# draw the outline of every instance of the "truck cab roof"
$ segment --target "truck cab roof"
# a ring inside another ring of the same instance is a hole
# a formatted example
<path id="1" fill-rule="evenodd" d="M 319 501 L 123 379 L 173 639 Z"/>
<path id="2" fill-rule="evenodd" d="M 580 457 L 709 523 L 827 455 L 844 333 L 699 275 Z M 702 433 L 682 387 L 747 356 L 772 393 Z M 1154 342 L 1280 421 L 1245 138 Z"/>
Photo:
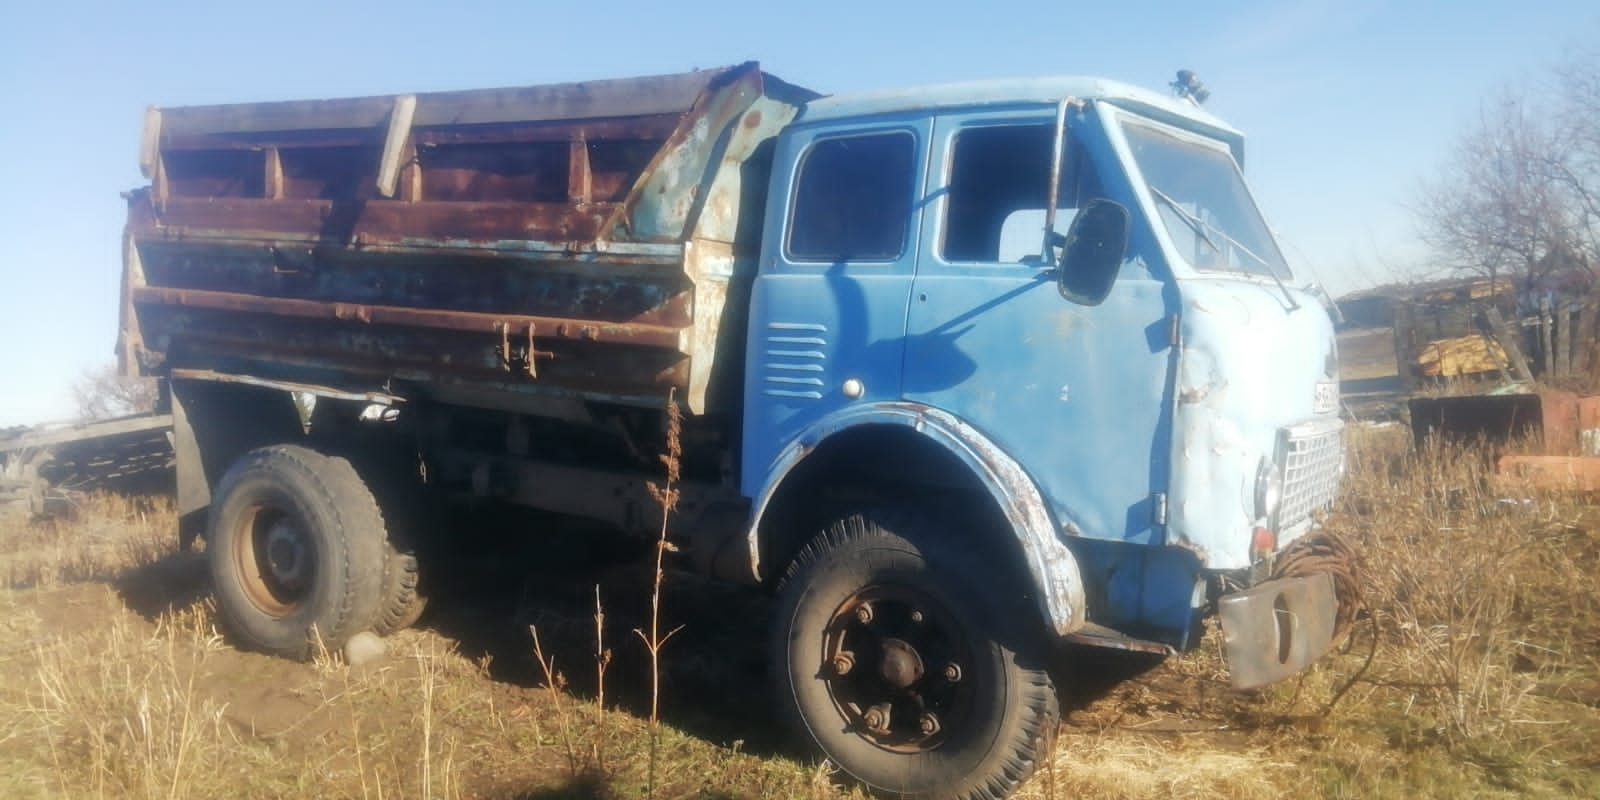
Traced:
<path id="1" fill-rule="evenodd" d="M 1214 115 L 1183 100 L 1117 81 L 1091 76 L 1050 76 L 994 79 L 896 88 L 822 97 L 806 103 L 794 124 L 831 123 L 851 119 L 918 111 L 992 108 L 1055 104 L 1068 97 L 1102 101 L 1225 141 L 1242 164 L 1243 134 Z"/>

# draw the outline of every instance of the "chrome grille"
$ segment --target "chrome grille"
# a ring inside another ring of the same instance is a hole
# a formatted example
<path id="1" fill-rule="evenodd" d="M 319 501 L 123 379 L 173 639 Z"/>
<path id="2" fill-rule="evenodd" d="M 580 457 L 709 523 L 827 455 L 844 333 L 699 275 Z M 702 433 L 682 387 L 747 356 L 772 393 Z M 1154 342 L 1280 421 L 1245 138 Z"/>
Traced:
<path id="1" fill-rule="evenodd" d="M 1292 531 L 1309 522 L 1313 513 L 1331 505 L 1338 487 L 1343 456 L 1342 441 L 1343 422 L 1335 418 L 1309 422 L 1283 428 L 1280 432 L 1280 456 L 1284 471 L 1283 494 L 1278 513 L 1278 526 L 1280 533 Z"/>

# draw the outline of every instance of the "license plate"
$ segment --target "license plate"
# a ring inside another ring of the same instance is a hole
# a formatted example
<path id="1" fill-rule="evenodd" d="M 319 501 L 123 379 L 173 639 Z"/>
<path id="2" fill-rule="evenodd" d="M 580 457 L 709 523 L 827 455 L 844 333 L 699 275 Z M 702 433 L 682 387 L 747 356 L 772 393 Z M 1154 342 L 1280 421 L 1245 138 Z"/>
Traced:
<path id="1" fill-rule="evenodd" d="M 1314 402 L 1314 413 L 1320 414 L 1333 412 L 1337 409 L 1339 402 L 1339 394 L 1337 382 L 1320 382 L 1315 385 Z"/>

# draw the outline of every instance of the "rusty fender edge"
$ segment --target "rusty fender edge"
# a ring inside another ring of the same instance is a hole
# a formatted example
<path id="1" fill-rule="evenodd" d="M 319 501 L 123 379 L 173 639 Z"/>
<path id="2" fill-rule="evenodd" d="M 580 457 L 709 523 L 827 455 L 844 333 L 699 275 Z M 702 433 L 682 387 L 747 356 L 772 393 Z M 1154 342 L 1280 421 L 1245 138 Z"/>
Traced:
<path id="1" fill-rule="evenodd" d="M 761 577 L 759 530 L 766 508 L 789 473 L 826 438 L 850 428 L 870 424 L 902 425 L 913 429 L 953 453 L 976 475 L 1003 511 L 1022 550 L 1043 616 L 1057 636 L 1065 636 L 1082 628 L 1085 622 L 1085 589 L 1076 558 L 1056 535 L 1057 528 L 1038 488 L 1015 460 L 975 429 L 950 414 L 921 404 L 893 401 L 852 406 L 812 424 L 784 449 L 767 473 L 765 485 L 758 493 L 746 536 L 752 575 Z"/>
<path id="2" fill-rule="evenodd" d="M 1224 649 L 1232 686 L 1236 689 L 1250 689 L 1273 683 L 1298 673 L 1322 657 L 1332 646 L 1337 603 L 1333 582 L 1326 572 L 1307 576 L 1271 580 L 1242 591 L 1222 596 L 1218 602 L 1218 613 L 1224 633 Z"/>

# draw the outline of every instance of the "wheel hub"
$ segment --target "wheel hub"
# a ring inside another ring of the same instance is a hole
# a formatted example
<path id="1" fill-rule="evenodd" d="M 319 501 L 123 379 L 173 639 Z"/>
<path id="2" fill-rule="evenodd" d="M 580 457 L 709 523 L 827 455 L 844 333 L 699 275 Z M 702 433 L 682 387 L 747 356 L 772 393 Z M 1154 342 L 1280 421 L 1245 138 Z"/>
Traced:
<path id="1" fill-rule="evenodd" d="M 279 509 L 263 505 L 255 508 L 239 522 L 240 530 L 233 539 L 232 558 L 243 589 L 250 602 L 261 612 L 278 617 L 292 614 L 311 594 L 317 569 L 316 554 L 307 531 L 293 516 Z"/>
<path id="2" fill-rule="evenodd" d="M 910 687 L 923 676 L 924 670 L 921 658 L 915 648 L 903 640 L 891 638 L 884 641 L 880 664 L 881 676 L 888 685 L 896 689 L 904 690 Z"/>
<path id="3" fill-rule="evenodd" d="M 859 590 L 836 609 L 825 631 L 820 674 L 845 725 L 861 737 L 886 750 L 905 753 L 923 752 L 938 748 L 968 718 L 974 687 L 965 679 L 963 664 L 972 664 L 973 653 L 964 631 L 936 598 L 921 589 L 903 585 L 873 585 Z"/>
<path id="4" fill-rule="evenodd" d="M 266 540 L 266 565 L 273 579 L 286 588 L 292 590 L 300 588 L 303 584 L 307 570 L 306 545 L 304 536 L 286 520 L 280 520 L 268 530 Z"/>

